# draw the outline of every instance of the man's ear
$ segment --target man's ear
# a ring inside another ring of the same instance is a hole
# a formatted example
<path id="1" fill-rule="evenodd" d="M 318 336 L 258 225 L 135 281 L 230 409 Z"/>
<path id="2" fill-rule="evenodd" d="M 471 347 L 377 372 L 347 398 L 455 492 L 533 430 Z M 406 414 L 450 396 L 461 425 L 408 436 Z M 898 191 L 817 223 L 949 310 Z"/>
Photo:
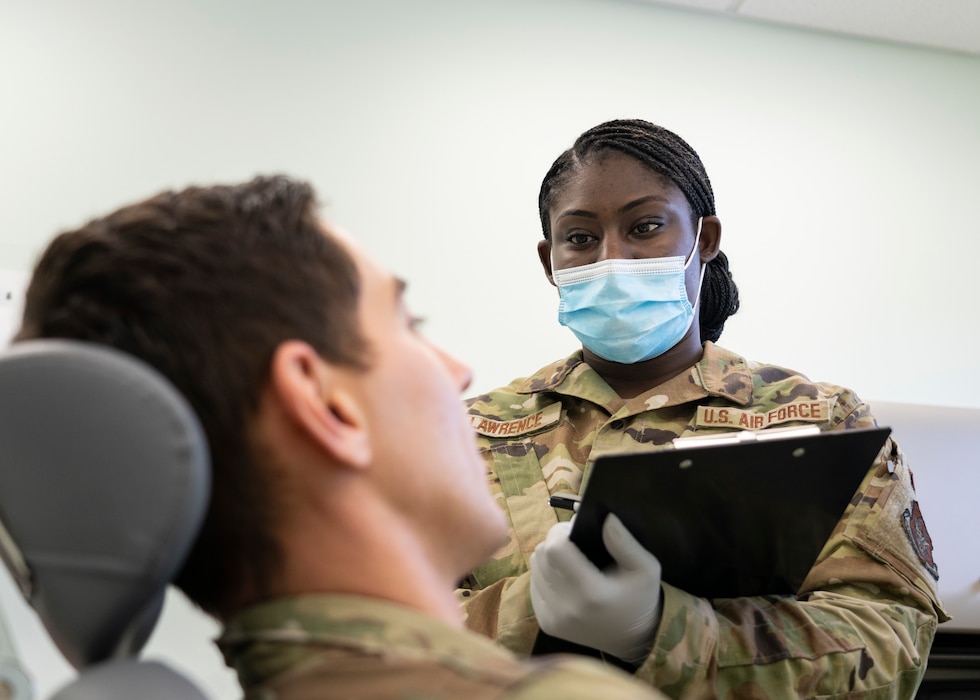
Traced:
<path id="1" fill-rule="evenodd" d="M 554 281 L 551 258 L 551 252 L 552 244 L 550 239 L 543 239 L 538 242 L 537 249 L 539 258 L 547 278 L 551 284 L 556 286 Z"/>
<path id="2" fill-rule="evenodd" d="M 699 246 L 700 250 L 700 261 L 703 265 L 714 259 L 717 255 L 720 249 L 721 231 L 721 225 L 720 220 L 717 216 L 712 215 L 703 217 L 701 224 L 701 233 Z"/>
<path id="3" fill-rule="evenodd" d="M 338 463 L 358 469 L 366 468 L 370 464 L 371 454 L 367 422 L 357 402 L 341 380 L 344 371 L 323 360 L 308 343 L 293 340 L 282 343 L 274 352 L 270 372 L 272 389 L 284 413 L 298 431 L 305 435 Z"/>

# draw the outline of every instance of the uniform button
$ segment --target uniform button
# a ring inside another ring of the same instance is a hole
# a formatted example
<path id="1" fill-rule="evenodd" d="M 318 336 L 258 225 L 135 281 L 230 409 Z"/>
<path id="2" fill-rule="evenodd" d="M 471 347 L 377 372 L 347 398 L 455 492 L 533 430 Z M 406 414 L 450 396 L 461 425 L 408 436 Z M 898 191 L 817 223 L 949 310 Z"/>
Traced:
<path id="1" fill-rule="evenodd" d="M 625 422 L 621 419 L 616 419 L 610 423 L 610 427 L 614 430 L 622 430 L 625 426 Z"/>

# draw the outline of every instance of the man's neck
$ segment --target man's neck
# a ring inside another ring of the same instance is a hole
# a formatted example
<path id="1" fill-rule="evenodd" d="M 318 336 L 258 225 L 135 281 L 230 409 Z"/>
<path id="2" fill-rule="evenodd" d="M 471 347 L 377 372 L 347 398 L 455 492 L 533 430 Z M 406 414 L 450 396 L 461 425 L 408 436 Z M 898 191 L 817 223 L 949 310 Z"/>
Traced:
<path id="1" fill-rule="evenodd" d="M 284 533 L 283 565 L 272 590 L 262 597 L 267 599 L 308 594 L 347 594 L 379 599 L 399 604 L 431 615 L 454 627 L 463 627 L 463 617 L 454 591 L 459 572 L 443 573 L 432 552 L 425 549 L 420 538 L 404 523 L 388 522 L 390 513 L 368 513 L 361 511 L 357 519 L 331 525 L 317 533 L 314 528 L 290 528 L 290 533 Z"/>

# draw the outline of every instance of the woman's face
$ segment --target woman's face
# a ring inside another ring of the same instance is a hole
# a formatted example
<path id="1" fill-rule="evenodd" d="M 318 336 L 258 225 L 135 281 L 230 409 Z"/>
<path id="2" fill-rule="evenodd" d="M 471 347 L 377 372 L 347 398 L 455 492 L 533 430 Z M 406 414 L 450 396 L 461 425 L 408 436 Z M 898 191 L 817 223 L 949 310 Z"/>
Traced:
<path id="1" fill-rule="evenodd" d="M 697 224 L 687 198 L 671 181 L 633 158 L 617 151 L 609 151 L 592 157 L 556 191 L 549 211 L 551 239 L 539 242 L 539 255 L 549 281 L 554 284 L 552 271 L 580 266 L 608 259 L 640 259 L 691 255 L 696 240 Z M 705 217 L 699 246 L 701 264 L 716 256 L 720 240 L 720 228 L 715 217 Z M 701 266 L 691 262 L 687 276 L 688 297 L 695 299 Z"/>

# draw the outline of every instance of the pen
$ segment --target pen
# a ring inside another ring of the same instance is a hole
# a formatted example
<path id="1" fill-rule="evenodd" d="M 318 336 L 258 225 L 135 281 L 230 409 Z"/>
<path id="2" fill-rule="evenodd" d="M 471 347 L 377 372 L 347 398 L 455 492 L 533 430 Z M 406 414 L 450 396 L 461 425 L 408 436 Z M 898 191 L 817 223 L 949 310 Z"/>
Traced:
<path id="1" fill-rule="evenodd" d="M 581 497 L 577 495 L 568 493 L 570 494 L 555 494 L 550 496 L 548 502 L 551 507 L 577 511 Z"/>

